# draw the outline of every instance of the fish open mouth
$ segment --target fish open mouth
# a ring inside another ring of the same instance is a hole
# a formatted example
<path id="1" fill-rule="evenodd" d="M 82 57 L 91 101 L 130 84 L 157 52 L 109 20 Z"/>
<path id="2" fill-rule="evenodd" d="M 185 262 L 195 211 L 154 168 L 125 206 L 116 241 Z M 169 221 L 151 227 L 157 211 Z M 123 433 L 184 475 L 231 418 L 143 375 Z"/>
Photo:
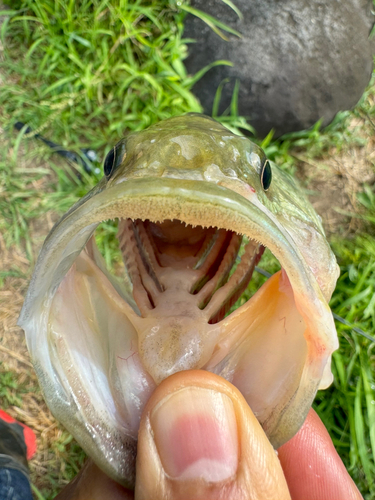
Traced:
<path id="1" fill-rule="evenodd" d="M 113 274 L 107 268 L 92 236 L 57 289 L 49 316 L 50 339 L 58 356 L 53 365 L 65 359 L 64 374 L 68 365 L 80 366 L 82 383 L 91 376 L 83 370 L 82 357 L 90 358 L 89 371 L 94 366 L 99 367 L 112 396 L 116 414 L 131 435 L 136 438 L 139 414 L 129 407 L 129 395 L 135 396 L 131 387 L 141 374 L 147 386 L 145 393 L 137 393 L 139 411 L 146 402 L 150 391 L 165 378 L 181 370 L 206 369 L 224 376 L 238 387 L 243 393 L 271 439 L 276 422 L 294 399 L 299 386 L 307 355 L 306 322 L 296 306 L 293 291 L 286 272 L 281 270 L 252 295 L 246 293 L 241 307 L 228 314 L 235 303 L 248 289 L 255 267 L 259 262 L 265 249 L 262 243 L 231 230 L 213 226 L 191 225 L 174 218 L 157 222 L 146 219 L 119 218 L 117 236 L 122 264 L 117 260 L 112 266 Z M 87 353 L 96 348 L 97 352 L 107 351 L 109 346 L 109 364 Z M 73 386 L 78 369 L 66 375 Z"/>
<path id="2" fill-rule="evenodd" d="M 26 331 L 28 345 L 45 397 L 54 413 L 106 473 L 127 486 L 134 485 L 134 460 L 139 422 L 143 407 L 157 384 L 175 372 L 188 369 L 205 369 L 224 377 L 240 390 L 260 422 L 272 444 L 277 447 L 293 436 L 303 422 L 318 388 L 330 383 L 330 356 L 336 345 L 332 333 L 334 326 L 330 311 L 312 272 L 290 236 L 266 208 L 262 207 L 253 191 L 248 198 L 224 186 L 216 184 L 169 178 L 158 179 L 138 178 L 113 183 L 106 189 L 101 185 L 69 211 L 50 233 L 41 252 L 19 323 Z M 110 273 L 95 243 L 94 233 L 102 220 L 118 220 L 119 253 L 124 265 L 115 264 L 118 272 Z M 280 263 L 281 268 L 233 312 L 232 307 L 247 290 L 255 268 L 267 247 Z"/>
<path id="3" fill-rule="evenodd" d="M 133 308 L 126 314 L 137 331 L 138 351 L 131 354 L 142 357 L 142 363 L 157 384 L 170 375 L 180 370 L 192 368 L 205 368 L 212 356 L 212 344 L 229 332 L 217 327 L 246 290 L 241 302 L 249 298 L 248 286 L 265 247 L 256 241 L 246 238 L 236 232 L 215 227 L 191 226 L 177 220 L 166 220 L 162 222 L 119 219 L 117 235 L 122 265 L 117 257 L 110 267 L 116 271 L 112 275 L 104 265 L 104 260 L 100 257 L 93 238 L 88 241 L 85 252 L 99 272 L 100 268 L 125 302 Z M 129 286 L 126 292 L 125 282 Z"/>
<path id="4" fill-rule="evenodd" d="M 158 318 L 167 302 L 169 307 L 175 302 L 185 302 L 189 308 L 202 310 L 207 324 L 215 324 L 222 320 L 246 289 L 253 275 L 254 269 L 260 260 L 264 251 L 264 246 L 253 240 L 244 240 L 243 236 L 228 230 L 187 225 L 177 220 L 168 220 L 157 223 L 139 220 L 121 219 L 118 228 L 118 236 L 122 257 L 127 274 L 132 284 L 132 291 L 140 316 L 145 317 L 152 315 Z M 174 289 L 174 296 L 168 295 L 170 289 Z"/>

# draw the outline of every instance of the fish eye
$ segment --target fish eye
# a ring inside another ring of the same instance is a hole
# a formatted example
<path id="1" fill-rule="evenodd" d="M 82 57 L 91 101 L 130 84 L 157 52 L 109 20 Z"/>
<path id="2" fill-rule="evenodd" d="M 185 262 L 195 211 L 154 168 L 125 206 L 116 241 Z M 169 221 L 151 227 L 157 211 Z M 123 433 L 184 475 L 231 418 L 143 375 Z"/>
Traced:
<path id="1" fill-rule="evenodd" d="M 121 140 L 114 148 L 112 148 L 105 158 L 103 167 L 105 176 L 106 176 L 107 180 L 109 179 L 116 167 L 118 167 L 121 163 L 124 158 L 125 152 L 125 146 Z"/>
<path id="2" fill-rule="evenodd" d="M 113 148 L 107 155 L 104 162 L 104 173 L 107 178 L 111 175 L 115 161 L 115 148 Z"/>
<path id="3" fill-rule="evenodd" d="M 271 184 L 272 178 L 272 171 L 270 163 L 268 159 L 267 160 L 266 158 L 261 167 L 260 174 L 260 179 L 263 190 L 266 191 L 268 190 Z"/>

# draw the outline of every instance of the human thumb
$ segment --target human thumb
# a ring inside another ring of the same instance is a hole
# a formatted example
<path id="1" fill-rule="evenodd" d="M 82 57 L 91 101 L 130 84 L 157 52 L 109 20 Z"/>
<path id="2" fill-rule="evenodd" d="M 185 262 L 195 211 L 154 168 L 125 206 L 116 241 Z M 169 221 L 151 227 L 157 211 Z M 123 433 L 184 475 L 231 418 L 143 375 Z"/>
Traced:
<path id="1" fill-rule="evenodd" d="M 136 471 L 135 500 L 216 500 L 221 499 L 242 500 L 290 500 L 289 491 L 277 455 L 247 403 L 236 388 L 220 377 L 205 371 L 184 371 L 176 374 L 163 381 L 148 402 L 140 423 Z"/>

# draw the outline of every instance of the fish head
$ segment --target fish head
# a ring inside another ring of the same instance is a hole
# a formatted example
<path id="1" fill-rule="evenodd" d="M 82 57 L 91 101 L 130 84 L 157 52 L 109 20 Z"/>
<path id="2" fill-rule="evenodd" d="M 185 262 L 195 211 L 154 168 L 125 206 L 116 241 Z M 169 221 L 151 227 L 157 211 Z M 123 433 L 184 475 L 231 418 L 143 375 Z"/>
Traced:
<path id="1" fill-rule="evenodd" d="M 336 330 L 328 303 L 338 276 L 338 266 L 325 237 L 321 222 L 301 189 L 290 176 L 267 159 L 261 148 L 245 137 L 237 136 L 212 119 L 197 113 L 165 120 L 143 131 L 127 135 L 110 151 L 104 163 L 105 175 L 96 187 L 66 213 L 49 234 L 39 256 L 20 317 L 19 323 L 25 331 L 30 354 L 46 400 L 51 410 L 101 468 L 114 479 L 128 487 L 134 486 L 134 465 L 140 416 L 149 396 L 163 379 L 181 370 L 196 369 L 208 370 L 227 379 L 241 391 L 274 447 L 279 447 L 296 433 L 304 421 L 318 389 L 327 387 L 333 381 L 330 366 L 332 352 L 338 347 Z M 95 230 L 105 220 L 117 220 L 119 253 L 123 263 L 117 263 L 117 274 L 109 271 L 95 243 Z M 233 306 L 246 290 L 265 248 L 269 249 L 282 267 L 234 311 Z"/>

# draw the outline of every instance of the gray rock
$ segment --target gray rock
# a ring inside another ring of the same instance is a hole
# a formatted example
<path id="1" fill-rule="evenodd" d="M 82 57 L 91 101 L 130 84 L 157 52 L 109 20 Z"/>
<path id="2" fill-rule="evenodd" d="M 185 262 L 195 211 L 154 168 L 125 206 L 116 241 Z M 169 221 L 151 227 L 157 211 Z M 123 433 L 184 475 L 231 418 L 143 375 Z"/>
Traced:
<path id="1" fill-rule="evenodd" d="M 194 73 L 215 60 L 226 59 L 233 63 L 234 67 L 222 66 L 213 68 L 194 86 L 193 91 L 201 101 L 206 113 L 211 114 L 214 95 L 220 83 L 227 77 L 231 81 L 223 87 L 220 113 L 230 105 L 235 80 L 240 78 L 239 113 L 247 117 L 260 136 L 265 136 L 273 127 L 276 136 L 310 127 L 320 119 L 326 126 L 339 110 L 350 109 L 357 103 L 370 79 L 372 71 L 374 42 L 368 38 L 373 25 L 373 0 L 233 0 L 244 16 L 242 22 L 231 9 L 220 0 L 192 0 L 192 6 L 208 13 L 242 33 L 243 39 L 228 34 L 229 41 L 224 41 L 199 19 L 190 15 L 186 18 L 184 37 L 197 39 L 196 43 L 189 46 L 189 57 L 185 62 L 189 73 Z"/>

